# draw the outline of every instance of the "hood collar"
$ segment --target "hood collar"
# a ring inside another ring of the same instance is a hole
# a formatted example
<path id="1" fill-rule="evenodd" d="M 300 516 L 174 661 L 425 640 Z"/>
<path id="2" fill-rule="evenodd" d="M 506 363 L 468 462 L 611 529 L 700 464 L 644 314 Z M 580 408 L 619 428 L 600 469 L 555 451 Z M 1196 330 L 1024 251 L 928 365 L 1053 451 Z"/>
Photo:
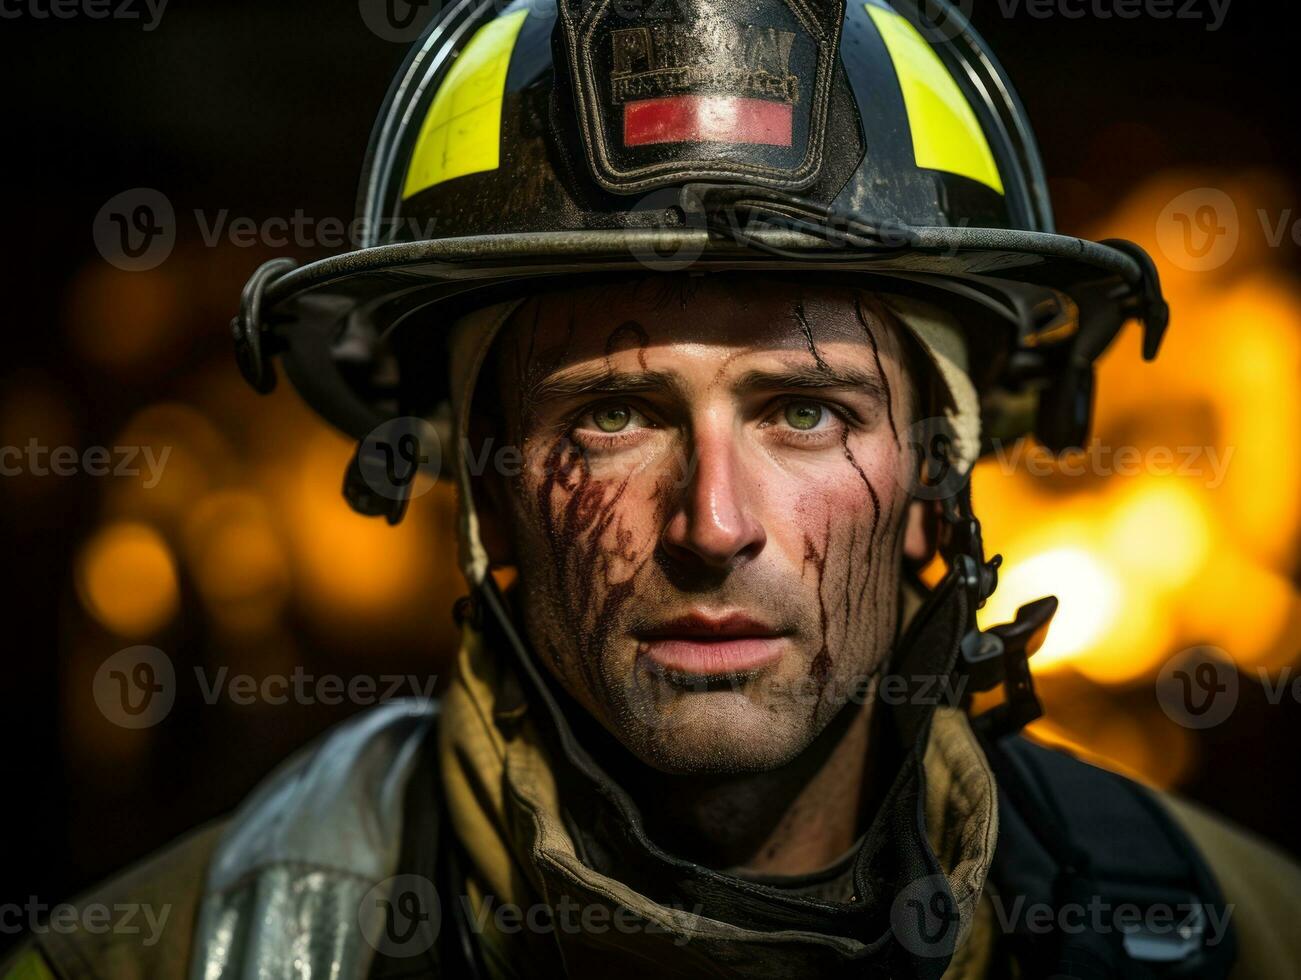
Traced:
<path id="1" fill-rule="evenodd" d="M 691 961 L 733 964 L 748 977 L 820 973 L 940 977 L 955 950 L 968 942 L 998 832 L 994 784 L 965 715 L 955 708 L 891 708 L 891 721 L 903 750 L 894 779 L 861 845 L 853 868 L 859 902 L 831 903 L 800 897 L 682 860 L 650 841 L 632 799 L 577 741 L 553 690 L 516 631 L 502 595 L 491 583 L 481 591 L 479 614 L 468 619 L 456 674 L 446 698 L 440 752 L 453 825 L 470 850 L 467 895 L 509 897 L 520 904 L 562 902 L 625 910 L 646 928 L 618 939 L 646 953 L 648 963 Z M 967 614 L 964 590 L 952 579 L 929 597 L 909 628 L 895 664 L 904 674 L 932 674 L 953 666 Z M 923 948 L 911 920 L 910 896 L 927 908 L 938 902 L 953 913 L 937 946 L 933 936 Z M 581 931 L 557 936 L 567 970 L 599 953 L 602 938 Z M 484 938 L 504 948 L 519 940 L 537 945 L 535 956 L 555 955 L 534 937 L 496 936 Z"/>

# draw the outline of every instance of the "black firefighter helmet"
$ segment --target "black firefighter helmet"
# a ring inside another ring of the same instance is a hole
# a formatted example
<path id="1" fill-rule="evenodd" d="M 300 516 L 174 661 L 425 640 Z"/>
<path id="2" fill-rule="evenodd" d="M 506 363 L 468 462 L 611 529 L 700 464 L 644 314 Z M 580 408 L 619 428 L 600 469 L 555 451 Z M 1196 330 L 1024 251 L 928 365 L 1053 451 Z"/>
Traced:
<path id="1" fill-rule="evenodd" d="M 274 386 L 276 355 L 299 393 L 327 420 L 359 440 L 391 418 L 433 416 L 447 396 L 447 369 L 438 352 L 445 329 L 468 309 L 577 278 L 661 271 L 758 271 L 845 276 L 901 294 L 938 295 L 967 330 L 974 381 L 981 396 L 985 446 L 1032 432 L 1053 451 L 1083 444 L 1088 434 L 1094 361 L 1129 318 L 1143 321 L 1145 358 L 1155 357 L 1168 317 L 1152 261 L 1137 245 L 1121 241 L 1095 243 L 1055 233 L 1042 165 L 1023 109 L 1000 65 L 960 11 L 942 0 L 531 0 L 456 0 L 437 17 L 404 61 L 374 129 L 360 190 L 361 248 L 299 268 L 288 258 L 268 262 L 250 279 L 234 329 L 240 367 L 255 389 Z M 393 514 L 361 494 L 352 502 L 364 512 Z"/>

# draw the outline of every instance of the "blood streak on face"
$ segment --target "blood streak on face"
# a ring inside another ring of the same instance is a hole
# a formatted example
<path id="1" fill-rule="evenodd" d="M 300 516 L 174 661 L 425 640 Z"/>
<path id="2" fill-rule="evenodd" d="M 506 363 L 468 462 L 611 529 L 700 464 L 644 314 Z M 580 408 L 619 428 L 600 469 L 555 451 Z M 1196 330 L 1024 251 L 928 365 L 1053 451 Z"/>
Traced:
<path id="1" fill-rule="evenodd" d="M 497 511 L 483 517 L 508 526 L 526 635 L 558 682 L 638 757 L 667 771 L 755 770 L 780 765 L 807 747 L 864 679 L 880 669 L 894 640 L 903 525 L 908 501 L 895 419 L 908 410 L 911 382 L 904 370 L 896 325 L 876 306 L 846 289 L 713 277 L 681 282 L 676 302 L 665 302 L 665 277 L 654 283 L 608 284 L 535 297 L 519 310 L 496 345 L 497 384 L 523 392 L 504 426 L 520 440 L 526 466 L 494 499 Z"/>

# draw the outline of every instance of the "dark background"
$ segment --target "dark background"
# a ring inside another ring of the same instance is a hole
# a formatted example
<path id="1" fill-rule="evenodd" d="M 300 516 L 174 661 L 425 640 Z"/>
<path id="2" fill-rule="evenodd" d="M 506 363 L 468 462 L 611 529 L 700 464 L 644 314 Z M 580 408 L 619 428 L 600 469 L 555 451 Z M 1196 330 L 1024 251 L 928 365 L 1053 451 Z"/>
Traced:
<path id="1" fill-rule="evenodd" d="M 314 426 L 284 389 L 264 400 L 241 392 L 229 353 L 228 323 L 246 274 L 274 249 L 203 248 L 189 215 L 195 208 L 260 218 L 294 213 L 350 219 L 369 129 L 405 47 L 373 36 L 353 3 L 171 1 L 155 31 L 121 21 L 0 19 L 4 84 L 4 345 L 0 363 L 2 443 L 22 446 L 32 435 L 60 444 L 111 446 L 139 411 L 159 401 L 201 405 L 226 439 L 224 481 L 239 483 L 241 466 L 258 466 L 293 509 L 300 474 L 276 470 L 277 447 Z M 393 595 L 359 616 L 330 615 L 330 590 L 298 567 L 266 574 L 282 591 L 273 628 L 248 631 L 212 623 L 197 584 L 181 574 L 175 615 L 149 638 L 118 637 L 84 613 L 75 584 L 78 554 L 117 506 L 102 480 L 6 478 L 0 486 L 0 533 L 5 555 L 3 689 L 6 844 L 0 863 L 0 902 L 59 901 L 193 825 L 227 811 L 278 759 L 352 708 L 319 706 L 239 711 L 208 708 L 189 694 L 146 739 L 90 723 L 84 689 L 96 663 L 131 642 L 150 642 L 178 653 L 179 662 L 304 663 L 317 672 L 431 671 L 453 642 L 448 610 L 459 589 L 451 566 L 450 504 L 440 491 L 422 499 L 423 519 L 391 534 L 428 535 L 418 556 L 395 546 Z M 1261 185 L 1276 211 L 1292 206 L 1298 152 L 1294 5 L 1235 0 L 1217 33 L 1195 20 L 1004 17 L 996 3 L 978 0 L 973 17 L 1015 80 L 1039 135 L 1063 230 L 1076 232 L 1159 169 L 1272 176 Z M 1297 852 L 1294 817 L 1285 800 L 1298 798 L 1296 704 L 1245 711 L 1199 739 L 1198 763 L 1178 778 L 1178 787 Z M 105 274 L 91 237 L 94 216 L 111 196 L 136 186 L 162 189 L 182 217 L 178 251 L 159 274 L 136 281 Z M 320 477 L 333 495 L 347 457 L 343 442 L 322 444 Z M 1274 262 L 1293 267 L 1297 249 L 1286 245 Z M 306 259 L 329 250 L 290 248 L 283 253 Z M 304 490 L 301 507 L 330 507 Z M 349 522 L 340 503 L 328 520 Z"/>

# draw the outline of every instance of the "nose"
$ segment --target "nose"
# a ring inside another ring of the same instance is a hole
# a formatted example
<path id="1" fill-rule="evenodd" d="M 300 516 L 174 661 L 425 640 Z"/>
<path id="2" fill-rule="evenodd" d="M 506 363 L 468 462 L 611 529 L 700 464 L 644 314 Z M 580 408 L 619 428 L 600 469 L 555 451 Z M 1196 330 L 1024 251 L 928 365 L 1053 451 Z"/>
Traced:
<path id="1" fill-rule="evenodd" d="M 676 502 L 662 535 L 663 548 L 674 559 L 726 571 L 755 557 L 766 544 L 766 531 L 754 503 L 759 496 L 746 472 L 738 442 L 729 426 L 717 426 L 710 429 L 698 427 L 693 434 L 684 490 Z"/>

